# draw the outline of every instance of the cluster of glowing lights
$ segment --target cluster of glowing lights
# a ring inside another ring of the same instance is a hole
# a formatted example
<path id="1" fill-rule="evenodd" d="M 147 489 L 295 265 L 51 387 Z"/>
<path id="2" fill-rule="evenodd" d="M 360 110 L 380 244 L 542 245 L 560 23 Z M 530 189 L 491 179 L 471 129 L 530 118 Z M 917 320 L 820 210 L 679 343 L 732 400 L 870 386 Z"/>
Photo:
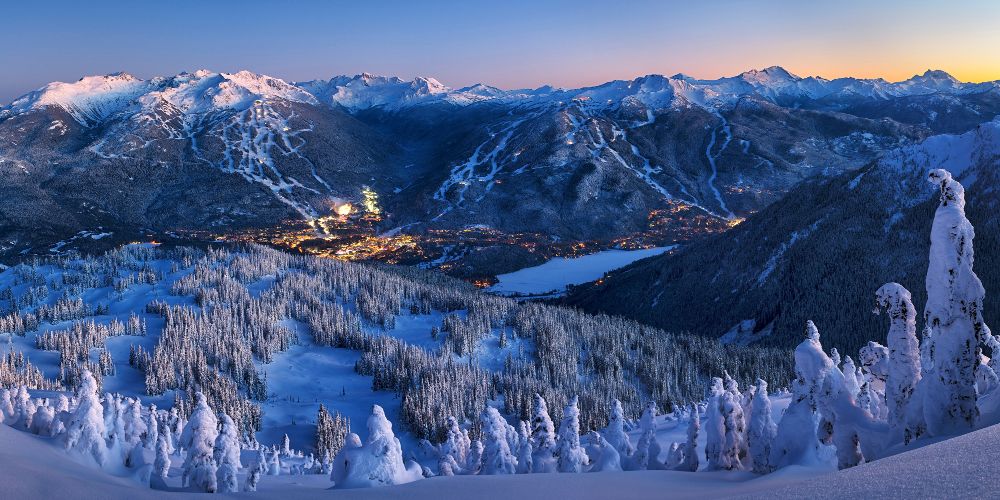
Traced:
<path id="1" fill-rule="evenodd" d="M 363 198 L 362 203 L 366 212 L 371 215 L 377 215 L 381 214 L 381 210 L 379 206 L 377 193 L 368 186 L 363 186 L 362 193 Z"/>
<path id="2" fill-rule="evenodd" d="M 334 212 L 340 216 L 345 217 L 351 214 L 354 210 L 352 204 L 346 202 L 344 203 L 336 204 L 334 207 Z"/>

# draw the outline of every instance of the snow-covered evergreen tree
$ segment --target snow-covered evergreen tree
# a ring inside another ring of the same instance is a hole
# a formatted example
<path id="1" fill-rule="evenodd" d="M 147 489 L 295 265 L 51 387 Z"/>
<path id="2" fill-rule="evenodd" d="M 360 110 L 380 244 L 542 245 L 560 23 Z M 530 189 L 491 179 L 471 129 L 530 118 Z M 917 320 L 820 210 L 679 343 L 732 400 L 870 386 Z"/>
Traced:
<path id="1" fill-rule="evenodd" d="M 772 418 L 771 403 L 767 390 L 767 383 L 760 378 L 757 383 L 757 387 L 752 400 L 752 408 L 748 433 L 748 441 L 750 455 L 753 462 L 753 472 L 760 474 L 765 474 L 774 470 L 770 462 L 771 446 L 777 432 L 777 428 Z"/>
<path id="2" fill-rule="evenodd" d="M 286 458 L 293 456 L 293 452 L 290 446 L 290 438 L 286 432 L 283 436 L 281 445 L 279 450 L 280 450 L 281 457 Z"/>
<path id="3" fill-rule="evenodd" d="M 853 398 L 857 398 L 859 394 L 861 383 L 858 376 L 858 370 L 851 356 L 845 356 L 843 364 L 843 371 L 845 382 L 845 388 L 851 396 Z"/>
<path id="4" fill-rule="evenodd" d="M 35 411 L 35 405 L 28 392 L 26 386 L 22 385 L 15 391 L 13 398 L 14 413 L 15 417 L 10 425 L 19 429 L 26 430 L 30 429 L 31 421 Z"/>
<path id="5" fill-rule="evenodd" d="M 587 455 L 580 443 L 580 432 L 578 399 L 575 395 L 563 410 L 563 419 L 560 425 L 557 446 L 558 472 L 582 472 L 584 466 L 588 461 Z"/>
<path id="6" fill-rule="evenodd" d="M 96 381 L 88 370 L 84 370 L 80 377 L 80 384 L 76 393 L 77 406 L 71 417 L 67 427 L 64 444 L 66 448 L 91 457 L 100 465 L 104 465 L 107 461 L 108 452 L 104 438 L 106 431 L 104 417 L 104 410 L 98 392 Z"/>
<path id="7" fill-rule="evenodd" d="M 981 282 L 973 270 L 974 257 L 973 242 L 976 233 L 965 215 L 964 188 L 947 170 L 940 169 L 929 172 L 929 180 L 940 188 L 940 202 L 937 208 L 931 230 L 930 260 L 926 278 L 928 299 L 924 314 L 926 324 L 933 330 L 931 351 L 933 370 L 924 393 L 923 411 L 929 434 L 935 436 L 965 433 L 975 428 L 979 415 L 975 384 L 976 370 L 980 362 L 980 349 L 985 328 L 981 314 L 985 292 Z"/>
<path id="8" fill-rule="evenodd" d="M 588 435 L 593 449 L 596 450 L 596 454 L 590 457 L 592 465 L 589 471 L 594 472 L 622 471 L 621 458 L 617 449 L 604 438 L 602 434 L 592 430 Z"/>
<path id="9" fill-rule="evenodd" d="M 142 407 L 140 401 L 136 399 L 127 399 L 123 405 L 122 424 L 122 432 L 120 445 L 124 454 L 124 464 L 129 467 L 137 467 L 143 465 L 143 444 L 142 439 L 147 430 L 145 421 L 141 414 Z"/>
<path id="10" fill-rule="evenodd" d="M 145 432 L 143 436 L 143 440 L 145 447 L 151 450 L 155 450 L 158 445 L 159 435 L 160 437 L 158 411 L 155 404 L 150 406 L 145 420 Z"/>
<path id="11" fill-rule="evenodd" d="M 167 448 L 167 439 L 166 435 L 160 435 L 157 440 L 155 451 L 155 456 L 153 472 L 154 476 L 163 481 L 167 479 L 171 463 L 171 462 Z"/>
<path id="12" fill-rule="evenodd" d="M 360 437 L 356 434 L 352 432 L 345 437 L 345 443 L 340 452 L 334 458 L 330 478 L 335 484 L 346 481 L 347 475 L 352 466 L 353 454 L 351 450 L 355 450 L 359 449 L 363 446 Z"/>
<path id="13" fill-rule="evenodd" d="M 482 463 L 482 458 L 485 448 L 480 440 L 472 440 L 468 454 L 463 469 L 463 474 L 474 475 L 479 474 Z"/>
<path id="14" fill-rule="evenodd" d="M 556 472 L 555 450 L 556 446 L 554 425 L 548 413 L 546 402 L 537 392 L 534 397 L 533 411 L 531 420 L 533 453 L 532 462 L 532 472 L 538 473 L 549 472 Z"/>
<path id="15" fill-rule="evenodd" d="M 640 429 L 642 433 L 636 445 L 636 449 L 630 461 L 629 469 L 634 470 L 658 469 L 663 468 L 658 461 L 658 456 L 660 449 L 656 436 L 657 425 L 655 419 L 657 415 L 657 408 L 655 402 L 650 401 L 647 405 L 640 419 Z"/>
<path id="16" fill-rule="evenodd" d="M 510 449 L 506 436 L 508 425 L 497 409 L 487 406 L 481 414 L 480 421 L 482 431 L 484 451 L 482 457 L 482 465 L 480 469 L 480 474 L 490 475 L 499 474 L 514 474 L 517 466 L 517 461 Z"/>
<path id="17" fill-rule="evenodd" d="M 888 373 L 886 383 L 886 399 L 888 410 L 887 418 L 890 428 L 890 441 L 904 441 L 904 435 L 912 434 L 913 430 L 907 431 L 907 411 L 911 397 L 921 377 L 920 354 L 919 342 L 916 336 L 916 314 L 909 291 L 897 283 L 889 283 L 882 286 L 875 294 L 878 307 L 886 309 L 890 318 L 890 328 L 887 337 L 887 346 L 889 350 L 888 365 Z M 849 378 L 845 372 L 845 381 Z"/>
<path id="18" fill-rule="evenodd" d="M 244 486 L 243 491 L 248 492 L 253 492 L 257 491 L 257 487 L 262 475 L 264 475 L 267 469 L 267 458 L 266 451 L 263 447 L 258 450 L 258 456 L 256 462 L 252 465 L 248 471 Z"/>
<path id="19" fill-rule="evenodd" d="M 519 424 L 518 433 L 517 464 L 516 473 L 523 474 L 531 473 L 532 469 L 533 452 L 530 427 L 527 421 L 522 420 Z"/>
<path id="20" fill-rule="evenodd" d="M 807 321 L 805 331 L 806 339 L 796 347 L 794 355 L 796 377 L 792 385 L 792 400 L 779 422 L 776 435 L 772 445 L 770 461 L 771 466 L 778 468 L 788 465 L 814 463 L 818 460 L 818 450 L 819 440 L 817 434 L 818 417 L 816 413 L 818 396 L 827 374 L 833 367 L 833 363 L 823 351 L 818 330 L 811 321 Z"/>
<path id="21" fill-rule="evenodd" d="M 349 429 L 349 423 L 347 419 L 343 417 L 338 413 L 334 416 L 329 413 L 325 406 L 321 404 L 318 410 L 316 428 L 316 456 L 323 457 L 327 455 L 334 456 L 340 449 L 343 445 L 344 439 Z"/>
<path id="22" fill-rule="evenodd" d="M 441 444 L 439 454 L 439 474 L 447 476 L 462 474 L 469 450 L 470 443 L 467 435 L 463 433 L 456 418 L 450 416 L 447 418 L 446 437 L 445 441 Z"/>
<path id="23" fill-rule="evenodd" d="M 624 411 L 620 401 L 616 398 L 612 404 L 611 411 L 608 424 L 602 432 L 603 438 L 617 450 L 620 457 L 630 457 L 635 450 L 628 435 L 624 429 Z"/>
<path id="24" fill-rule="evenodd" d="M 12 422 L 15 417 L 15 412 L 10 391 L 6 388 L 0 388 L 0 424 L 8 424 Z"/>
<path id="25" fill-rule="evenodd" d="M 280 459 L 280 455 L 279 451 L 276 447 L 272 447 L 269 454 L 268 461 L 268 468 L 267 473 L 268 475 L 277 476 L 281 475 L 282 471 L 282 463 Z"/>
<path id="26" fill-rule="evenodd" d="M 186 451 L 186 457 L 183 466 L 183 484 L 199 491 L 210 492 L 215 492 L 218 487 L 216 475 L 217 467 L 214 457 L 214 447 L 218 432 L 218 422 L 214 413 L 207 403 L 203 394 L 199 391 L 195 396 L 196 404 L 189 420 L 183 431 L 181 438 L 181 445 Z"/>
<path id="27" fill-rule="evenodd" d="M 402 450 L 399 440 L 394 435 L 391 424 L 385 416 L 384 411 L 380 406 L 374 405 L 367 423 L 369 435 L 364 445 L 359 448 L 346 449 L 344 460 L 346 472 L 340 481 L 335 483 L 336 488 L 380 486 L 406 483 L 424 478 L 420 466 L 416 464 L 404 465 Z"/>
<path id="28" fill-rule="evenodd" d="M 55 410 L 43 401 L 42 403 L 33 405 L 34 411 L 31 417 L 29 429 L 32 433 L 40 435 L 49 435 L 55 419 Z"/>
<path id="29" fill-rule="evenodd" d="M 719 410 L 722 415 L 724 434 L 719 459 L 720 468 L 727 470 L 743 470 L 741 458 L 747 454 L 746 437 L 746 426 L 741 397 L 735 385 L 732 389 L 727 389 L 722 395 Z"/>
<path id="30" fill-rule="evenodd" d="M 721 460 L 726 432 L 724 416 L 722 410 L 726 392 L 721 378 L 713 377 L 709 391 L 709 397 L 706 409 L 706 439 L 705 454 L 708 470 L 716 470 L 722 468 Z"/>
<path id="31" fill-rule="evenodd" d="M 217 468 L 217 483 L 219 492 L 235 492 L 239 491 L 237 472 L 241 469 L 240 456 L 241 449 L 239 431 L 236 425 L 228 415 L 222 413 L 221 420 L 221 430 L 216 438 L 213 453 Z"/>
<path id="32" fill-rule="evenodd" d="M 700 429 L 700 420 L 701 418 L 697 404 L 692 404 L 689 414 L 689 422 L 687 432 L 687 439 L 683 449 L 684 458 L 682 463 L 677 468 L 677 470 L 692 472 L 697 472 L 699 465 L 699 461 L 697 451 L 697 441 Z"/>

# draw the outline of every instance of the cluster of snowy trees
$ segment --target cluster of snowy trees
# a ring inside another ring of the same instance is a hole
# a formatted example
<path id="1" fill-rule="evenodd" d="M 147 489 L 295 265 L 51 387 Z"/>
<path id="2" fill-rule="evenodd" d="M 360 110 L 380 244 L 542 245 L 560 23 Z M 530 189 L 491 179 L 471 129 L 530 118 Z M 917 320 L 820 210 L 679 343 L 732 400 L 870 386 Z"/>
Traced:
<path id="1" fill-rule="evenodd" d="M 165 261 L 173 272 L 189 269 L 169 285 L 171 294 L 194 297 L 195 305 L 178 305 L 174 300 L 153 299 L 144 312 L 161 316 L 164 325 L 153 350 L 134 345 L 127 361 L 145 374 L 146 393 L 157 395 L 176 389 L 182 414 L 192 411 L 194 392 L 201 391 L 212 405 L 232 417 L 244 434 L 260 429 L 260 401 L 268 397 L 267 382 L 255 363 L 266 363 L 300 339 L 288 324 L 300 323 L 316 344 L 357 350 L 363 354 L 355 370 L 373 377 L 373 389 L 398 392 L 402 400 L 403 423 L 421 438 L 444 439 L 446 417 L 451 415 L 474 422 L 487 400 L 503 397 L 505 412 L 527 418 L 536 392 L 553 403 L 553 418 L 560 419 L 571 394 L 577 395 L 582 425 L 587 429 L 603 425 L 611 415 L 610 401 L 617 398 L 628 412 L 641 413 L 648 395 L 663 409 L 700 398 L 710 374 L 726 370 L 744 382 L 748 373 L 761 373 L 782 384 L 791 368 L 785 353 L 772 349 L 723 346 L 715 341 L 691 335 L 672 334 L 617 318 L 587 315 L 569 309 L 515 301 L 479 293 L 466 284 L 434 273 L 379 265 L 358 264 L 289 254 L 256 245 L 230 250 L 128 246 L 99 257 L 60 258 L 17 266 L 18 284 L 9 301 L 16 302 L 34 286 L 50 290 L 33 308 L 9 311 L 13 318 L 26 318 L 41 306 L 66 300 L 83 304 L 71 291 L 82 293 L 90 287 L 109 287 L 119 294 L 135 284 L 162 280 Z M 145 318 L 135 315 L 126 319 L 108 314 L 106 303 L 82 306 L 96 315 L 60 330 L 36 336 L 37 347 L 61 352 L 61 383 L 74 388 L 83 368 L 98 377 L 112 374 L 114 363 L 106 350 L 91 358 L 108 336 L 123 335 L 145 335 Z M 383 334 L 401 313 L 425 314 L 443 313 L 441 325 L 429 331 L 434 347 L 419 347 Z M 486 370 L 479 366 L 480 355 L 499 346 L 503 350 L 503 368 Z M 38 327 L 36 322 L 19 327 L 23 333 Z"/>
<path id="2" fill-rule="evenodd" d="M 461 430 L 458 418 L 446 419 L 447 434 L 439 449 L 441 474 L 498 474 L 518 472 L 579 472 L 584 470 L 667 469 L 694 471 L 701 467 L 696 442 L 699 432 L 705 432 L 704 470 L 749 470 L 763 474 L 789 465 L 819 463 L 825 446 L 835 454 L 838 468 L 847 468 L 894 453 L 922 438 L 952 436 L 1000 422 L 1000 354 L 1000 337 L 994 337 L 980 315 L 985 291 L 973 268 L 973 228 L 964 215 L 964 189 L 947 171 L 932 171 L 929 179 L 941 189 L 940 203 L 932 226 L 930 259 L 926 281 L 927 297 L 922 335 L 916 333 L 916 311 L 909 291 L 897 283 L 888 283 L 875 291 L 876 307 L 887 312 L 890 320 L 886 346 L 871 341 L 858 352 L 858 363 L 834 349 L 824 351 L 816 325 L 807 321 L 804 340 L 795 350 L 790 405 L 775 422 L 767 385 L 762 379 L 743 391 L 733 377 L 713 378 L 706 402 L 674 414 L 689 421 L 687 443 L 670 443 L 666 451 L 656 439 L 656 404 L 649 404 L 640 419 L 641 438 L 633 445 L 623 430 L 624 415 L 620 403 L 614 400 L 608 425 L 602 430 L 589 432 L 590 445 L 580 446 L 580 417 L 575 396 L 565 408 L 557 435 L 544 398 L 535 394 L 531 419 L 511 427 L 495 408 L 486 407 L 478 421 Z M 984 348 L 994 355 L 986 359 Z"/>
<path id="3" fill-rule="evenodd" d="M 154 488 L 164 489 L 173 460 L 180 464 L 182 485 L 195 491 L 214 492 L 236 492 L 242 489 L 236 474 L 243 468 L 239 455 L 244 446 L 239 428 L 229 416 L 212 410 L 201 393 L 194 393 L 195 403 L 187 419 L 175 408 L 165 412 L 152 405 L 145 408 L 139 400 L 111 394 L 101 396 L 95 378 L 86 369 L 81 375 L 75 395 L 71 399 L 62 394 L 54 401 L 47 399 L 32 399 L 24 386 L 12 391 L 7 389 L 0 390 L 0 422 L 16 428 L 59 440 L 68 452 L 115 475 L 128 475 Z M 243 488 L 253 491 L 260 476 L 249 474 Z M 265 455 L 270 450 L 276 458 L 278 451 L 261 448 L 254 441 L 249 444 Z M 286 440 L 285 453 L 291 455 Z"/>
<path id="4" fill-rule="evenodd" d="M 795 350 L 795 378 L 792 384 L 792 400 L 777 424 L 773 423 L 764 384 L 740 394 L 734 381 L 713 383 L 706 411 L 707 457 L 709 468 L 737 469 L 750 468 L 762 474 L 787 465 L 816 462 L 822 446 L 831 446 L 836 454 L 838 467 L 847 468 L 894 453 L 922 438 L 952 436 L 1000 422 L 1000 380 L 997 375 L 1000 341 L 984 323 L 981 313 L 985 291 L 974 271 L 973 228 L 965 216 L 964 188 L 945 170 L 933 170 L 928 177 L 940 190 L 940 200 L 932 226 L 929 264 L 926 279 L 927 304 L 924 309 L 922 335 L 917 335 L 916 312 L 910 292 L 900 284 L 889 283 L 876 290 L 876 307 L 887 312 L 890 322 L 886 346 L 871 341 L 859 351 L 859 363 L 833 349 L 828 354 L 823 348 L 817 326 L 807 321 L 804 340 Z M 994 356 L 985 363 L 984 347 Z"/>
<path id="5" fill-rule="evenodd" d="M 145 322 L 133 313 L 126 323 L 113 318 L 109 323 L 97 323 L 93 319 L 75 321 L 69 329 L 61 330 L 54 330 L 39 334 L 35 338 L 36 349 L 50 351 L 60 352 L 59 374 L 56 380 L 66 386 L 73 387 L 84 369 L 104 375 L 114 375 L 114 364 L 109 352 L 105 348 L 105 341 L 110 337 L 129 335 L 134 336 L 145 335 Z M 92 348 L 101 350 L 98 361 L 95 365 L 90 360 Z"/>
<path id="6" fill-rule="evenodd" d="M 61 390 L 63 387 L 61 383 L 46 378 L 39 368 L 33 365 L 23 352 L 16 352 L 9 349 L 0 359 L 0 388 L 15 388 L 23 386 L 45 390 Z"/>

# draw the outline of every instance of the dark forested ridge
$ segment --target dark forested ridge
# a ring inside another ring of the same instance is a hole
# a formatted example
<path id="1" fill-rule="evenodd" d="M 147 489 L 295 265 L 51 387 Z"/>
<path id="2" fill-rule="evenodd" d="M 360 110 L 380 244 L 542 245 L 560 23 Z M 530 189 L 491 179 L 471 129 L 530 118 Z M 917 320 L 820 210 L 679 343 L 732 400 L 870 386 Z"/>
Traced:
<path id="1" fill-rule="evenodd" d="M 897 151 L 857 173 L 803 183 L 784 198 L 730 231 L 690 245 L 675 253 L 647 259 L 613 273 L 597 284 L 577 288 L 566 301 L 585 310 L 618 314 L 668 330 L 686 331 L 716 339 L 744 320 L 754 320 L 752 331 L 771 335 L 746 335 L 743 339 L 767 345 L 792 346 L 800 342 L 802 323 L 812 318 L 823 331 L 828 345 L 852 353 L 870 340 L 885 339 L 885 319 L 871 313 L 875 292 L 883 283 L 898 282 L 912 291 L 915 303 L 922 303 L 926 294 L 923 283 L 927 268 L 930 228 L 936 199 L 934 187 L 924 180 L 929 170 L 946 164 L 966 183 L 967 213 L 976 230 L 976 270 L 988 291 L 1000 286 L 1000 222 L 997 218 L 1000 157 L 999 124 L 992 122 L 960 136 L 938 136 L 925 143 Z M 984 315 L 987 321 L 1000 319 L 1000 301 L 986 297 Z"/>

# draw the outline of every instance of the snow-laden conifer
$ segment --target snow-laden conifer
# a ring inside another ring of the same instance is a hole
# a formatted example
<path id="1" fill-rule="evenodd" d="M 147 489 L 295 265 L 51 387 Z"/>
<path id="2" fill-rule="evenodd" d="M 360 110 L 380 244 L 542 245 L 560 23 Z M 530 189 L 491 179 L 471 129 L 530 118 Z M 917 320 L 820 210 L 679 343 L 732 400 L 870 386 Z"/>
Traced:
<path id="1" fill-rule="evenodd" d="M 589 457 L 591 461 L 591 465 L 590 472 L 622 471 L 621 458 L 617 449 L 605 439 L 603 435 L 595 431 L 591 431 L 588 435 L 591 442 L 592 449 L 596 450 L 596 454 Z"/>
<path id="2" fill-rule="evenodd" d="M 575 395 L 563 410 L 563 418 L 559 430 L 559 436 L 557 447 L 558 471 L 575 473 L 583 471 L 583 467 L 588 461 L 588 457 L 580 442 L 580 432 L 578 399 Z"/>
<path id="3" fill-rule="evenodd" d="M 608 425 L 603 429 L 602 434 L 605 440 L 613 446 L 618 452 L 620 457 L 629 457 L 634 451 L 634 447 L 628 435 L 624 429 L 624 411 L 620 401 L 616 398 L 612 404 Z"/>
<path id="4" fill-rule="evenodd" d="M 979 415 L 975 383 L 976 369 L 980 362 L 980 347 L 986 327 L 981 316 L 985 291 L 981 282 L 973 270 L 974 257 L 973 244 L 975 233 L 972 225 L 965 216 L 964 188 L 947 170 L 938 169 L 930 172 L 928 179 L 940 189 L 940 201 L 932 224 L 929 265 L 926 278 L 927 300 L 924 314 L 925 322 L 933 331 L 931 351 L 933 371 L 924 394 L 923 410 L 928 433 L 935 436 L 965 433 L 975 428 Z"/>
<path id="5" fill-rule="evenodd" d="M 886 309 L 890 319 L 890 325 L 887 341 L 889 353 L 886 386 L 887 419 L 889 424 L 890 440 L 895 441 L 902 441 L 907 427 L 907 410 L 912 395 L 921 377 L 920 354 L 919 342 L 916 336 L 916 314 L 909 291 L 897 283 L 888 283 L 879 288 L 876 294 L 877 307 Z"/>
<path id="6" fill-rule="evenodd" d="M 677 470 L 692 472 L 697 472 L 699 465 L 699 460 L 697 452 L 697 442 L 700 429 L 700 413 L 697 405 L 692 404 L 689 414 L 689 420 L 687 432 L 687 439 L 683 448 L 684 460 L 677 468 Z"/>
<path id="7" fill-rule="evenodd" d="M 223 492 L 239 492 L 237 473 L 241 469 L 240 456 L 241 450 L 239 432 L 236 425 L 228 415 L 222 413 L 221 420 L 221 429 L 215 441 L 214 450 L 214 458 L 217 465 L 217 475 L 218 491 Z"/>
<path id="8" fill-rule="evenodd" d="M 662 464 L 658 463 L 658 456 L 660 448 L 656 436 L 657 425 L 656 424 L 657 408 L 655 402 L 650 401 L 646 406 L 639 423 L 641 434 L 639 439 L 636 445 L 636 449 L 630 461 L 630 470 L 660 469 Z"/>
<path id="9" fill-rule="evenodd" d="M 181 445 L 186 451 L 186 456 L 183 465 L 183 484 L 198 491 L 215 492 L 218 487 L 216 475 L 217 467 L 214 457 L 214 447 L 218 432 L 217 426 L 218 422 L 214 413 L 207 403 L 203 394 L 199 391 L 195 396 L 196 402 L 195 407 L 181 437 Z"/>
<path id="10" fill-rule="evenodd" d="M 98 394 L 97 383 L 89 371 L 85 369 L 80 377 L 80 384 L 76 393 L 77 406 L 69 420 L 64 442 L 65 448 L 93 458 L 100 466 L 106 463 L 108 454 L 105 439 L 106 431 L 104 417 L 104 410 Z"/>
<path id="11" fill-rule="evenodd" d="M 748 434 L 749 453 L 753 463 L 753 472 L 760 474 L 765 474 L 771 472 L 773 468 L 770 462 L 771 446 L 777 432 L 777 427 L 773 421 L 771 409 L 771 402 L 767 390 L 767 383 L 760 378 L 757 383 L 757 387 L 753 397 Z"/>
<path id="12" fill-rule="evenodd" d="M 399 440 L 395 437 L 391 424 L 385 416 L 384 411 L 379 405 L 373 405 L 372 413 L 367 421 L 368 435 L 364 445 L 359 448 L 345 449 L 345 473 L 340 481 L 335 484 L 335 488 L 367 487 L 400 484 L 423 479 L 421 467 L 415 463 L 408 465 L 404 463 L 402 450 Z"/>
<path id="13" fill-rule="evenodd" d="M 506 436 L 508 425 L 496 408 L 486 406 L 480 417 L 484 449 L 482 457 L 482 465 L 480 469 L 480 474 L 490 475 L 499 474 L 515 474 L 517 461 L 510 449 Z"/>
<path id="14" fill-rule="evenodd" d="M 534 402 L 531 419 L 533 452 L 532 467 L 532 472 L 538 473 L 543 472 L 556 472 L 555 447 L 555 431 L 553 423 L 549 415 L 545 400 L 537 392 L 534 397 Z"/>

